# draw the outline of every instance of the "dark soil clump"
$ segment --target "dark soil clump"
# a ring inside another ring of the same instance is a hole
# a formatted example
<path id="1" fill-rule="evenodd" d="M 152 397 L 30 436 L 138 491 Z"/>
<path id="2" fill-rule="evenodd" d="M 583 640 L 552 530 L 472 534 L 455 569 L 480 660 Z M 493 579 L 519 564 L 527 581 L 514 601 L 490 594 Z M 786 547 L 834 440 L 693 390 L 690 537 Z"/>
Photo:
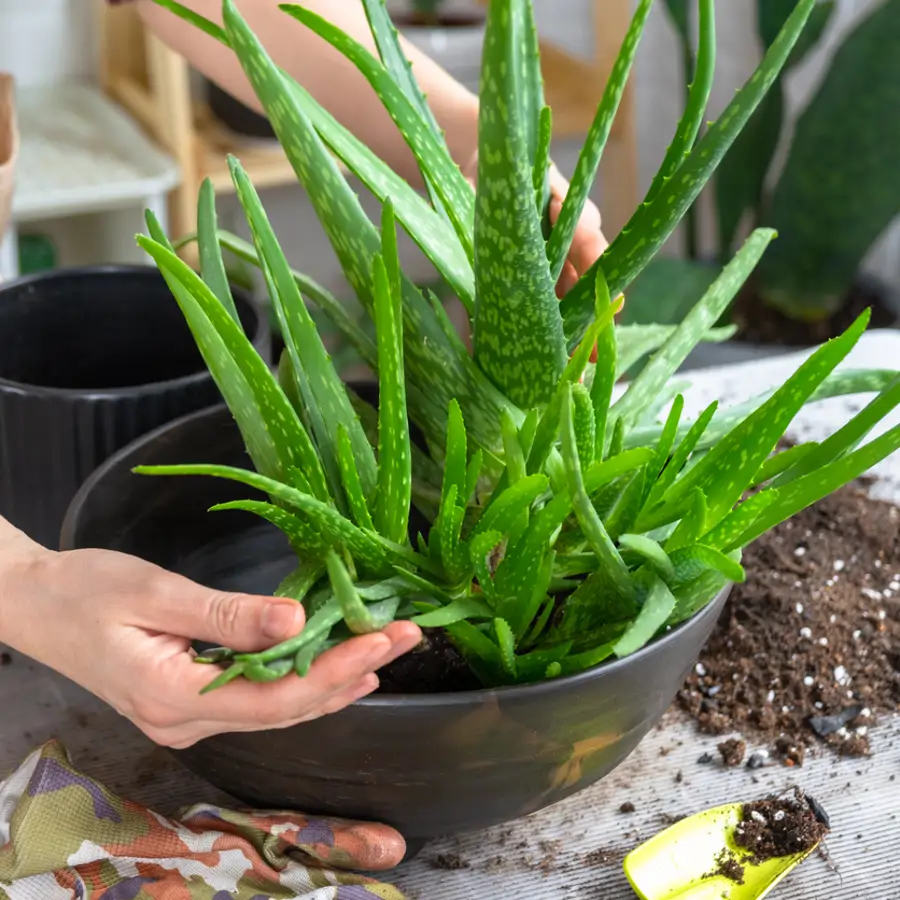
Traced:
<path id="1" fill-rule="evenodd" d="M 723 876 L 741 886 L 744 882 L 745 869 L 727 849 L 721 851 L 716 858 L 716 868 L 706 877 Z"/>
<path id="2" fill-rule="evenodd" d="M 811 806 L 801 794 L 793 797 L 762 800 L 745 804 L 742 811 L 742 820 L 735 829 L 735 843 L 749 854 L 749 862 L 755 865 L 770 859 L 810 852 L 826 835 L 829 829 L 816 815 Z"/>
<path id="3" fill-rule="evenodd" d="M 623 814 L 630 814 L 635 812 L 635 806 L 633 802 L 627 801 L 620 806 L 619 812 Z"/>
<path id="4" fill-rule="evenodd" d="M 440 854 L 430 859 L 429 863 L 432 868 L 447 871 L 456 871 L 470 868 L 470 863 L 460 857 L 458 854 L 449 853 L 447 854 Z"/>
<path id="5" fill-rule="evenodd" d="M 735 767 L 740 765 L 743 761 L 746 751 L 746 742 L 740 739 L 732 738 L 719 744 L 717 748 L 722 757 L 724 764 L 729 767 Z"/>
<path id="6" fill-rule="evenodd" d="M 437 629 L 426 629 L 423 642 L 420 646 L 379 671 L 380 686 L 378 692 L 388 694 L 421 694 L 476 690 L 482 687 L 464 660 L 442 631 Z"/>
<path id="7" fill-rule="evenodd" d="M 834 315 L 820 322 L 806 323 L 789 318 L 762 302 L 750 282 L 747 287 L 739 296 L 733 308 L 732 320 L 738 327 L 737 339 L 754 343 L 772 344 L 781 346 L 806 347 L 819 344 L 844 332 L 864 310 L 871 308 L 871 328 L 893 327 L 897 320 L 896 312 L 887 307 L 880 292 L 871 285 L 861 280 L 853 285 L 845 301 Z"/>
<path id="8" fill-rule="evenodd" d="M 788 765 L 802 765 L 806 749 L 820 740 L 845 756 L 870 753 L 868 732 L 880 713 L 896 711 L 900 702 L 900 511 L 892 505 L 869 499 L 858 486 L 847 486 L 762 537 L 745 552 L 743 562 L 749 579 L 734 588 L 721 618 L 696 667 L 678 695 L 679 705 L 695 719 L 701 731 L 711 734 L 739 733 L 745 738 L 768 741 L 774 758 Z"/>

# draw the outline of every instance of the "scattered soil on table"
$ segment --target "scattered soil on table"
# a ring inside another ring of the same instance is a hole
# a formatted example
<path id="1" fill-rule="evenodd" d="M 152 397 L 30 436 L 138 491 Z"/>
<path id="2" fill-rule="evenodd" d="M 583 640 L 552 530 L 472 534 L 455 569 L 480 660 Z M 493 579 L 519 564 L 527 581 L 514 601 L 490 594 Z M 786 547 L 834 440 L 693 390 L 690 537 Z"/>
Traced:
<path id="1" fill-rule="evenodd" d="M 745 868 L 727 849 L 723 849 L 717 856 L 715 860 L 717 866 L 706 877 L 723 876 L 736 883 L 742 885 L 744 882 Z"/>
<path id="2" fill-rule="evenodd" d="M 475 690 L 482 687 L 464 660 L 440 629 L 425 629 L 423 642 L 418 648 L 399 658 L 379 671 L 380 686 L 377 692 L 388 694 L 413 694 L 440 693 Z"/>
<path id="3" fill-rule="evenodd" d="M 731 738 L 719 744 L 717 748 L 722 758 L 725 765 L 729 767 L 737 767 L 743 762 L 746 751 L 746 741 L 735 738 Z"/>
<path id="4" fill-rule="evenodd" d="M 695 719 L 701 731 L 711 734 L 739 733 L 745 739 L 768 741 L 771 757 L 789 765 L 802 765 L 806 749 L 820 740 L 844 755 L 867 755 L 870 751 L 868 733 L 879 713 L 894 712 L 900 704 L 900 511 L 892 505 L 869 499 L 859 486 L 847 486 L 761 538 L 743 554 L 748 581 L 734 588 L 723 614 L 696 667 L 678 695 L 679 705 Z"/>
<path id="5" fill-rule="evenodd" d="M 459 856 L 458 854 L 449 853 L 447 854 L 438 854 L 430 859 L 429 863 L 432 868 L 447 871 L 456 871 L 470 868 L 470 863 Z"/>
<path id="6" fill-rule="evenodd" d="M 745 804 L 742 811 L 742 820 L 735 828 L 735 843 L 750 854 L 749 860 L 750 864 L 758 864 L 770 859 L 809 852 L 828 834 L 828 827 L 821 821 L 803 795 L 799 794 L 791 797 L 773 798 Z"/>
<path id="7" fill-rule="evenodd" d="M 880 292 L 868 284 L 860 282 L 853 285 L 845 302 L 833 316 L 820 322 L 806 323 L 790 319 L 761 301 L 750 281 L 747 289 L 741 292 L 733 307 L 732 320 L 738 327 L 736 339 L 754 343 L 807 347 L 819 344 L 844 332 L 866 308 L 871 308 L 870 328 L 893 327 L 897 321 L 896 313 L 887 307 Z"/>
<path id="8" fill-rule="evenodd" d="M 635 812 L 635 806 L 633 802 L 628 801 L 620 805 L 619 812 L 623 814 L 630 814 Z"/>

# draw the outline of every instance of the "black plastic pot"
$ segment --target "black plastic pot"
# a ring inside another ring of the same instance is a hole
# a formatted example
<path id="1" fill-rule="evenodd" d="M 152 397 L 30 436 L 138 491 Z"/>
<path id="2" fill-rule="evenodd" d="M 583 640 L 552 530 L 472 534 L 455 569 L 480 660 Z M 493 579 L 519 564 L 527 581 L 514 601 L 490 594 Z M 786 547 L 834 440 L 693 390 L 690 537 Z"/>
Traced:
<path id="1" fill-rule="evenodd" d="M 358 817 L 391 823 L 413 841 L 486 827 L 527 815 L 581 790 L 613 770 L 660 719 L 707 638 L 723 605 L 726 591 L 690 621 L 633 656 L 576 676 L 530 686 L 439 695 L 375 695 L 339 713 L 283 731 L 215 736 L 177 754 L 190 769 L 246 803 L 262 808 L 294 808 L 313 813 Z M 295 564 L 282 534 L 243 512 L 207 513 L 212 503 L 249 496 L 246 488 L 212 479 L 139 477 L 131 473 L 133 465 L 202 461 L 234 465 L 249 464 L 229 412 L 221 408 L 193 414 L 142 438 L 107 461 L 82 487 L 69 510 L 63 530 L 62 548 L 104 547 L 135 554 L 219 589 L 270 592 Z"/>
<path id="2" fill-rule="evenodd" d="M 275 132 L 267 118 L 239 101 L 212 81 L 206 80 L 207 103 L 214 117 L 235 134 L 258 139 L 276 140 Z"/>
<path id="3" fill-rule="evenodd" d="M 0 286 L 0 513 L 39 542 L 55 548 L 65 511 L 81 483 L 105 458 L 141 435 L 181 415 L 222 402 L 221 397 L 204 364 L 178 306 L 158 270 L 149 266 L 107 266 L 46 272 Z M 235 297 L 244 326 L 265 358 L 269 353 L 267 319 L 245 295 Z"/>

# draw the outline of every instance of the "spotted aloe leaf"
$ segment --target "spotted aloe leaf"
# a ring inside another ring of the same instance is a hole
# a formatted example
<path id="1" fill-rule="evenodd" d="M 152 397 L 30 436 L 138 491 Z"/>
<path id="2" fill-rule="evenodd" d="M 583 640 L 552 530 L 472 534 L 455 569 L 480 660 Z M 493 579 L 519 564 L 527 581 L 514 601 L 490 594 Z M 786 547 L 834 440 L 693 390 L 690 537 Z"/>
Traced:
<path id="1" fill-rule="evenodd" d="M 301 513 L 319 532 L 322 538 L 332 544 L 345 546 L 355 558 L 374 571 L 393 575 L 385 544 L 377 540 L 375 536 L 358 528 L 329 505 L 300 490 L 248 470 L 220 465 L 190 464 L 166 466 L 140 466 L 135 469 L 135 473 L 153 476 L 211 476 L 238 482 L 262 491 Z"/>
<path id="2" fill-rule="evenodd" d="M 693 148 L 674 176 L 664 183 L 649 205 L 641 207 L 600 259 L 613 296 L 625 289 L 664 243 L 714 172 L 719 162 L 782 70 L 817 0 L 798 0 L 796 7 L 753 75 Z M 587 272 L 561 303 L 569 344 L 574 346 L 590 321 L 595 267 Z"/>
<path id="3" fill-rule="evenodd" d="M 282 508 L 266 502 L 253 500 L 244 500 L 218 504 L 211 508 L 211 511 L 239 510 L 252 513 L 274 525 L 288 537 L 295 552 L 311 553 L 320 561 L 328 545 L 313 525 Z M 303 579 L 304 586 L 308 579 Z"/>
<path id="4" fill-rule="evenodd" d="M 329 494 L 321 461 L 307 432 L 275 378 L 239 326 L 197 274 L 171 251 L 141 235 L 137 242 L 156 262 L 185 315 L 211 372 L 216 375 L 230 409 L 238 422 L 255 464 L 267 475 L 290 482 L 292 469 L 303 473 L 317 499 L 328 500 Z"/>
<path id="5" fill-rule="evenodd" d="M 664 625 L 674 610 L 676 601 L 670 589 L 658 576 L 652 575 L 650 581 L 650 588 L 637 616 L 614 646 L 615 655 L 621 658 L 635 652 L 645 645 Z"/>
<path id="6" fill-rule="evenodd" d="M 631 426 L 637 422 L 645 409 L 666 385 L 702 337 L 723 314 L 775 235 L 771 229 L 758 229 L 708 290 L 700 302 L 696 304 L 660 349 L 632 382 L 622 398 L 613 405 L 611 415 L 623 420 L 626 426 Z"/>
<path id="7" fill-rule="evenodd" d="M 476 297 L 474 327 L 474 355 L 481 369 L 517 406 L 531 407 L 549 400 L 566 365 L 567 355 L 555 285 L 547 259 L 540 218 L 533 201 L 533 157 L 529 155 L 531 141 L 537 141 L 529 92 L 534 90 L 534 70 L 540 62 L 527 56 L 530 3 L 526 0 L 490 0 L 486 25 L 480 100 L 478 192 L 475 213 L 475 263 Z"/>
<path id="8" fill-rule="evenodd" d="M 376 468 L 374 453 L 309 312 L 256 191 L 239 162 L 230 157 L 229 164 L 238 199 L 242 206 L 260 259 L 272 302 L 290 358 L 300 397 L 308 413 L 335 499 L 342 496 L 342 481 L 338 467 L 337 426 L 343 427 L 349 437 L 360 483 L 365 497 L 371 498 L 375 490 Z"/>
<path id="9" fill-rule="evenodd" d="M 607 142 L 616 113 L 619 107 L 638 47 L 652 4 L 652 0 L 640 0 L 606 84 L 603 96 L 582 147 L 564 203 L 547 245 L 547 253 L 553 279 L 558 278 L 568 255 L 576 227 L 594 182 L 601 158 Z"/>
<path id="10" fill-rule="evenodd" d="M 746 418 L 712 448 L 700 463 L 670 488 L 664 499 L 664 505 L 671 509 L 676 506 L 698 487 L 705 493 L 709 507 L 709 526 L 714 525 L 731 510 L 784 433 L 787 427 L 815 390 L 852 349 L 865 329 L 870 315 L 866 311 L 845 333 L 822 346 L 758 409 Z"/>
<path id="11" fill-rule="evenodd" d="M 412 477 L 412 462 L 404 376 L 401 281 L 392 205 L 388 203 L 384 208 L 382 227 L 383 255 L 375 256 L 374 271 L 376 327 L 378 345 L 379 401 L 379 439 L 378 488 L 375 503 L 375 520 L 378 531 L 392 541 L 405 544 L 407 537 Z"/>
<path id="12" fill-rule="evenodd" d="M 426 175 L 427 181 L 434 189 L 454 226 L 458 238 L 469 256 L 472 252 L 472 225 L 474 213 L 474 192 L 451 157 L 439 130 L 434 130 L 428 120 L 417 108 L 417 103 L 410 99 L 383 64 L 364 47 L 338 28 L 308 9 L 290 4 L 283 4 L 279 7 L 328 42 L 351 62 L 370 83 L 397 126 Z"/>
<path id="13" fill-rule="evenodd" d="M 285 78 L 239 14 L 232 0 L 224 0 L 224 18 L 228 39 L 268 117 L 335 250 L 346 277 L 369 314 L 374 315 L 370 262 L 382 247 L 379 234 L 294 94 L 285 89 Z M 419 388 L 410 394 L 410 415 L 429 437 L 442 441 L 446 426 L 446 409 L 454 396 L 466 409 L 468 425 L 477 441 L 486 448 L 500 446 L 499 411 L 509 403 L 473 364 L 472 360 L 450 342 L 424 295 L 404 276 L 403 283 L 406 365 L 410 379 Z"/>
<path id="14" fill-rule="evenodd" d="M 345 623 L 353 634 L 369 634 L 380 630 L 391 622 L 400 600 L 394 597 L 392 601 L 380 601 L 391 605 L 379 611 L 382 615 L 377 615 L 363 602 L 345 565 L 338 554 L 333 550 L 329 550 L 325 558 L 329 579 Z"/>
<path id="15" fill-rule="evenodd" d="M 677 325 L 645 324 L 630 325 L 626 324 L 616 327 L 618 347 L 618 358 L 616 366 L 616 377 L 622 377 L 636 364 L 649 354 L 660 348 L 674 331 Z M 709 329 L 700 340 L 707 343 L 721 343 L 731 338 L 736 332 L 735 326 L 726 326 Z M 678 316 L 680 321 L 684 316 Z"/>
<path id="16" fill-rule="evenodd" d="M 234 302 L 218 239 L 218 230 L 215 193 L 211 180 L 205 179 L 201 186 L 198 205 L 198 224 L 197 228 L 201 275 L 203 280 L 216 296 L 235 321 L 240 325 L 240 321 Z"/>

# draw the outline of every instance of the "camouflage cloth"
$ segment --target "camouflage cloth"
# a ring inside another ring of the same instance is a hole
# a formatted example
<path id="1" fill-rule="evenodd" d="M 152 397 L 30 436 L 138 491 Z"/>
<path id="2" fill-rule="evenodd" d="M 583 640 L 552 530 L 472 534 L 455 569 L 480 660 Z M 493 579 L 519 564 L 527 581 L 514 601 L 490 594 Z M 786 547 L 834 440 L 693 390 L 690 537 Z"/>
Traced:
<path id="1" fill-rule="evenodd" d="M 379 836 L 397 839 L 388 828 L 274 812 L 236 812 L 208 805 L 193 806 L 173 820 L 119 797 L 76 770 L 61 745 L 52 741 L 30 755 L 12 776 L 0 784 L 0 899 L 5 900 L 327 900 L 404 900 L 396 889 L 361 876 L 319 869 L 317 863 L 343 867 L 376 857 Z"/>

